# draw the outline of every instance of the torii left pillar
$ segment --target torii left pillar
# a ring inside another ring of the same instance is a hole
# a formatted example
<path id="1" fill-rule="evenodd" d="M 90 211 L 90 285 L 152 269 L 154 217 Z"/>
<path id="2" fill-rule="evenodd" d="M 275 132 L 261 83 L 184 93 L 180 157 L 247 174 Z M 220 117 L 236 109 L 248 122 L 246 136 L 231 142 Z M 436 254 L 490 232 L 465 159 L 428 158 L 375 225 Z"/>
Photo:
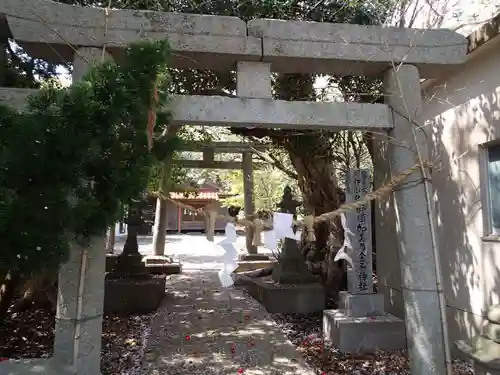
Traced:
<path id="1" fill-rule="evenodd" d="M 76 245 L 71 248 L 68 261 L 62 264 L 59 270 L 58 289 L 54 350 L 53 359 L 60 366 L 73 368 L 75 375 L 100 375 L 100 361 L 105 278 L 105 236 L 103 232 L 103 236 L 94 238 L 89 245 L 84 248 Z M 102 49 L 92 48 L 81 48 L 75 51 L 73 78 L 73 82 L 81 80 L 88 70 L 90 64 L 102 62 L 103 53 Z"/>

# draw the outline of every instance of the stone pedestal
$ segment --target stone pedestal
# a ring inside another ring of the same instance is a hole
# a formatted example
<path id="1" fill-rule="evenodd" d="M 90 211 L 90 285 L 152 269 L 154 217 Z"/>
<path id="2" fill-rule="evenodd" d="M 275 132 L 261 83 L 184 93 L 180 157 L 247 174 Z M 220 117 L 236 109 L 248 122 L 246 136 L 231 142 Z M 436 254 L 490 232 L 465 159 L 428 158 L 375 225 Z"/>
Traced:
<path id="1" fill-rule="evenodd" d="M 324 310 L 323 315 L 323 331 L 326 339 L 332 342 L 338 350 L 344 353 L 365 352 L 374 352 L 378 350 L 389 350 L 404 349 L 406 345 L 405 325 L 403 320 L 384 312 L 384 296 L 379 294 L 352 294 L 348 292 L 340 292 L 339 309 L 335 310 Z"/>
<path id="2" fill-rule="evenodd" d="M 389 314 L 385 315 L 365 317 L 358 317 L 350 316 L 342 310 L 325 310 L 323 313 L 323 332 L 327 340 L 331 341 L 340 352 L 345 353 L 368 352 L 374 352 L 380 350 L 389 350 L 404 349 L 406 345 L 405 326 L 403 321 Z"/>
<path id="3" fill-rule="evenodd" d="M 325 292 L 322 286 L 316 282 L 303 259 L 296 241 L 297 240 L 286 238 L 285 243 L 280 258 L 274 266 L 272 275 L 270 278 L 254 280 L 253 284 L 249 289 L 250 294 L 261 303 L 264 305 L 268 312 L 273 313 L 307 313 L 321 311 L 325 308 Z"/>
<path id="4" fill-rule="evenodd" d="M 238 278 L 246 287 L 249 294 L 265 307 L 269 313 L 309 313 L 321 311 L 325 308 L 325 293 L 323 287 L 318 283 L 290 284 L 281 284 L 277 283 L 269 277 L 261 278 L 252 278 L 241 274 Z"/>
<path id="5" fill-rule="evenodd" d="M 339 293 L 339 308 L 341 309 L 350 316 L 356 317 L 377 316 L 385 315 L 384 310 L 384 296 L 380 294 L 353 294 L 349 292 L 343 291 Z"/>
<path id="6" fill-rule="evenodd" d="M 155 311 L 159 306 L 165 294 L 165 276 L 158 276 L 154 278 L 149 277 L 144 279 L 106 279 L 106 294 L 104 304 L 104 312 L 108 314 L 113 313 L 131 314 L 132 313 L 147 313 Z"/>
<path id="7" fill-rule="evenodd" d="M 289 238 L 285 238 L 283 247 L 278 260 L 274 265 L 271 277 L 255 279 L 251 278 L 244 279 L 248 287 L 249 293 L 265 307 L 268 312 L 273 313 L 306 313 L 320 311 L 324 310 L 325 302 L 325 293 L 323 288 L 315 279 L 309 270 L 306 264 L 296 240 Z M 296 216 L 296 207 L 301 204 L 293 198 L 290 187 L 286 187 L 281 201 L 278 205 L 283 213 L 287 213 Z"/>
<path id="8" fill-rule="evenodd" d="M 165 277 L 156 277 L 154 278 L 150 275 L 151 271 L 143 261 L 143 257 L 138 250 L 137 235 L 141 221 L 137 210 L 131 210 L 128 222 L 128 233 L 123 252 L 116 259 L 116 263 L 114 269 L 106 275 L 106 291 L 104 305 L 104 309 L 106 313 L 144 313 L 151 312 L 157 309 L 163 298 L 165 293 Z M 164 260 L 165 256 L 158 259 Z"/>

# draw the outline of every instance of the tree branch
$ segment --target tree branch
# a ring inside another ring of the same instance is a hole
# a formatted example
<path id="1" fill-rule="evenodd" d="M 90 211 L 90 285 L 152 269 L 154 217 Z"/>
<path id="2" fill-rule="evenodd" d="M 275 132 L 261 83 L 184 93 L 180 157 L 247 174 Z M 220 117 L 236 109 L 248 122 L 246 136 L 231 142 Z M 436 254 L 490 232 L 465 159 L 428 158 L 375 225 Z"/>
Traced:
<path id="1" fill-rule="evenodd" d="M 271 154 L 264 153 L 256 151 L 255 154 L 258 158 L 267 163 L 268 163 L 273 166 L 280 170 L 284 173 L 289 177 L 296 180 L 298 179 L 298 177 L 297 173 L 289 169 L 275 156 Z"/>

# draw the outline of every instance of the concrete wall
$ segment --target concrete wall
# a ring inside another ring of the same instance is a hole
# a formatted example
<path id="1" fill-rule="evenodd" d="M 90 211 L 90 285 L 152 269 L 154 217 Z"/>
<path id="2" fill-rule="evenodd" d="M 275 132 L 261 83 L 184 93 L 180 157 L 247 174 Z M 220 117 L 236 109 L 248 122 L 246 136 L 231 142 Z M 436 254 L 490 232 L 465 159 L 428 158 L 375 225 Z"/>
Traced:
<path id="1" fill-rule="evenodd" d="M 469 55 L 469 61 L 464 67 L 429 85 L 424 83 L 424 113 L 428 135 L 432 136 L 432 160 L 436 161 L 432 176 L 434 188 L 434 204 L 446 299 L 450 337 L 454 340 L 476 334 L 480 328 L 481 316 L 486 306 L 500 301 L 500 241 L 483 238 L 486 230 L 483 221 L 484 208 L 487 204 L 485 198 L 486 177 L 484 171 L 485 154 L 480 144 L 500 138 L 500 37 L 497 37 Z M 385 296 L 389 311 L 402 318 L 403 314 L 402 294 L 400 290 L 401 278 L 394 233 L 396 229 L 390 201 L 376 204 L 380 206 L 376 213 L 378 222 L 376 236 L 380 290 Z M 383 149 L 379 149 L 380 158 L 374 160 L 382 166 L 375 178 L 375 186 L 387 178 L 383 162 Z"/>

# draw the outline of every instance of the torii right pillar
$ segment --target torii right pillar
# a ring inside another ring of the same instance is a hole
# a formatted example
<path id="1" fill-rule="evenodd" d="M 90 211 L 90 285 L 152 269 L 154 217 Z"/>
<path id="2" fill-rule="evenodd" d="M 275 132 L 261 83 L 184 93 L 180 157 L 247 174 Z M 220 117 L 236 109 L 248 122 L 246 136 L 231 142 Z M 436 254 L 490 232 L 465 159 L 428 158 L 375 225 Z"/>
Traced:
<path id="1" fill-rule="evenodd" d="M 237 77 L 236 82 L 237 86 L 236 91 L 238 97 L 249 98 L 259 98 L 272 99 L 271 78 L 271 63 L 252 61 L 239 61 L 237 64 Z M 246 216 L 252 216 L 255 212 L 252 152 L 244 152 L 242 156 L 243 181 L 244 185 L 244 208 Z M 253 262 L 264 261 L 269 261 L 269 256 L 262 254 L 258 254 L 258 248 L 253 245 L 253 232 L 252 228 L 247 228 L 246 235 L 246 249 L 248 254 L 241 256 L 239 260 Z M 255 263 L 255 266 L 267 265 Z M 237 270 L 243 270 L 241 267 Z"/>
<path id="2" fill-rule="evenodd" d="M 402 186 L 396 188 L 392 198 L 395 227 L 395 244 L 398 249 L 408 348 L 412 375 L 434 375 L 451 374 L 446 317 L 442 313 L 445 308 L 442 292 L 442 284 L 437 240 L 435 234 L 432 195 L 432 183 L 426 178 L 431 171 L 426 167 L 424 176 L 422 170 L 418 170 L 409 177 Z M 419 71 L 414 65 L 397 65 L 385 72 L 384 81 L 385 102 L 393 112 L 394 127 L 388 134 L 387 159 L 390 176 L 394 177 L 422 161 L 429 161 L 430 155 L 431 129 L 424 128 L 421 114 L 422 102 Z"/>

